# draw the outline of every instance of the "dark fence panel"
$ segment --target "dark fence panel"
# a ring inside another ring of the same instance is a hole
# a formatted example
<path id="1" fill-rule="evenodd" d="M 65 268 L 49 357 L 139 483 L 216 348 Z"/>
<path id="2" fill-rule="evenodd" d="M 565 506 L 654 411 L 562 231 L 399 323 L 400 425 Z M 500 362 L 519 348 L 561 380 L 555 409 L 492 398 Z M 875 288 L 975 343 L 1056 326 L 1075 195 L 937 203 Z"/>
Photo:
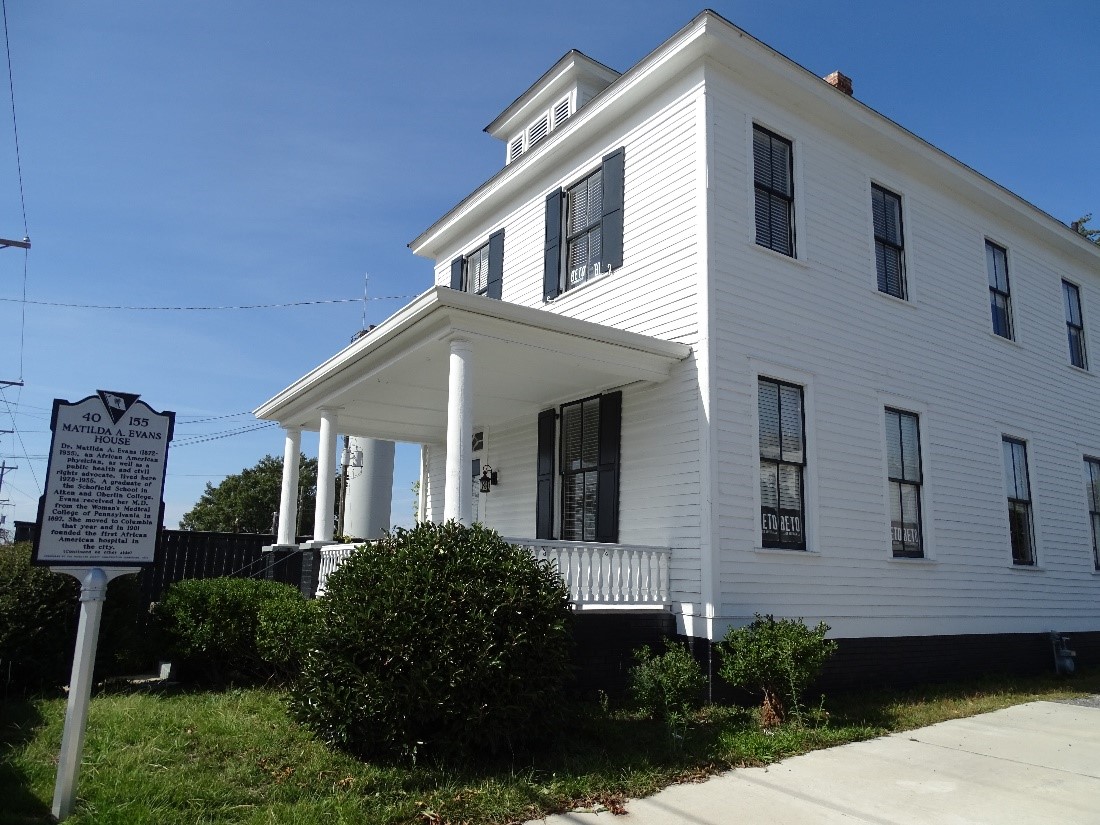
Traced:
<path id="1" fill-rule="evenodd" d="M 170 530 L 160 530 L 153 564 L 143 568 L 140 575 L 142 597 L 146 605 L 159 599 L 171 584 L 179 580 L 224 577 L 261 578 L 283 582 L 298 587 L 302 586 L 304 575 L 312 574 L 312 564 L 303 565 L 302 553 L 294 550 L 263 551 L 263 547 L 273 545 L 274 537 L 269 535 Z M 305 555 L 312 557 L 313 551 L 306 551 Z"/>

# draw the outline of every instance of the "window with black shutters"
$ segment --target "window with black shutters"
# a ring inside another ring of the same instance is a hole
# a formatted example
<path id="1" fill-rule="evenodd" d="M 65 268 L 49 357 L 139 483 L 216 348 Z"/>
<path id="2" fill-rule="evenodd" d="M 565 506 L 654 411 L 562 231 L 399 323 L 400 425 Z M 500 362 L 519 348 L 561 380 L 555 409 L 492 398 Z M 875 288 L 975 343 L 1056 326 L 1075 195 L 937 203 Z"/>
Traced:
<path id="1" fill-rule="evenodd" d="M 891 512 L 891 543 L 893 556 L 901 558 L 919 558 L 923 556 L 923 546 L 921 504 L 922 475 L 921 470 L 919 424 L 918 417 L 912 413 L 886 408 L 885 415 L 887 445 L 888 481 Z"/>
<path id="2" fill-rule="evenodd" d="M 1088 503 L 1091 527 L 1092 545 L 1095 569 L 1100 570 L 1100 459 L 1085 457 L 1084 462 L 1084 478 Z"/>
<path id="3" fill-rule="evenodd" d="M 793 155 L 791 142 L 761 127 L 753 125 L 753 148 L 755 203 L 756 243 L 780 253 L 794 257 L 794 224 Z"/>
<path id="4" fill-rule="evenodd" d="M 1031 566 L 1035 564 L 1035 549 L 1032 508 L 1028 470 L 1026 444 L 1021 441 L 1003 436 L 1003 453 L 1007 492 L 1012 558 L 1014 565 Z"/>
<path id="5" fill-rule="evenodd" d="M 806 548 L 804 528 L 804 485 L 803 478 L 806 461 L 803 410 L 803 392 L 801 387 L 760 377 L 758 387 L 761 511 L 762 546 L 802 550 Z"/>
<path id="6" fill-rule="evenodd" d="M 599 397 L 563 406 L 561 426 L 562 480 L 562 502 L 561 535 L 564 540 L 596 541 L 598 466 Z"/>
<path id="7" fill-rule="evenodd" d="M 565 540 L 613 543 L 618 541 L 618 504 L 622 393 L 614 392 L 562 405 L 560 409 L 559 474 L 561 484 L 559 537 Z M 553 506 L 553 467 L 554 411 L 548 410 L 539 415 L 539 482 L 536 523 L 540 538 L 549 538 L 550 516 Z"/>
<path id="8" fill-rule="evenodd" d="M 544 300 L 552 301 L 563 292 L 576 287 L 623 265 L 623 219 L 625 151 L 621 148 L 603 157 L 599 168 L 568 188 L 555 190 L 547 195 L 544 254 Z"/>
<path id="9" fill-rule="evenodd" d="M 491 235 L 486 243 L 468 255 L 454 259 L 451 265 L 451 289 L 458 290 L 499 300 L 502 296 L 504 241 L 505 231 L 501 229 Z"/>
<path id="10" fill-rule="evenodd" d="M 1062 287 L 1064 302 L 1070 361 L 1072 365 L 1083 369 L 1087 369 L 1085 341 L 1079 289 L 1076 285 L 1062 280 Z"/>
<path id="11" fill-rule="evenodd" d="M 1007 250 L 988 240 L 985 242 L 993 331 L 998 335 L 1011 340 L 1014 339 L 1009 282 L 1007 264 Z"/>
<path id="12" fill-rule="evenodd" d="M 877 185 L 872 184 L 872 205 L 878 291 L 903 299 L 907 298 L 904 269 L 902 219 L 901 200 L 899 196 Z"/>

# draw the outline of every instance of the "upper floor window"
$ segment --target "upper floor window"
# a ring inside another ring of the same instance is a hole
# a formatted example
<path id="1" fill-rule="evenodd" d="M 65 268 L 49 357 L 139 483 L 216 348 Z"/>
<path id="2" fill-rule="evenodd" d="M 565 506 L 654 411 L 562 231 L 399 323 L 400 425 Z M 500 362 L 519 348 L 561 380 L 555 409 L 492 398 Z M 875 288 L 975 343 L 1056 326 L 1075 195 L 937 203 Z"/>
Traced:
<path id="1" fill-rule="evenodd" d="M 1062 285 L 1069 348 L 1070 364 L 1083 369 L 1087 369 L 1085 342 L 1079 288 L 1075 285 L 1063 280 Z"/>
<path id="2" fill-rule="evenodd" d="M 919 421 L 915 414 L 887 408 L 885 412 L 887 443 L 888 480 L 891 509 L 891 539 L 893 557 L 918 558 L 923 556 L 921 505 L 922 480 L 920 450 Z"/>
<path id="3" fill-rule="evenodd" d="M 1003 448 L 1004 468 L 1006 481 L 1012 560 L 1014 565 L 1035 566 L 1035 543 L 1026 446 L 1024 442 L 1003 436 Z"/>
<path id="4" fill-rule="evenodd" d="M 544 300 L 551 300 L 563 292 L 581 285 L 602 273 L 622 265 L 623 246 L 624 150 L 620 149 L 604 157 L 600 167 L 569 187 L 551 192 L 546 201 L 546 230 L 544 252 Z"/>
<path id="5" fill-rule="evenodd" d="M 903 299 L 907 298 L 904 270 L 902 220 L 901 200 L 899 196 L 877 185 L 872 184 L 872 208 L 876 258 L 877 284 L 879 291 Z"/>
<path id="6" fill-rule="evenodd" d="M 569 289 L 601 273 L 602 188 L 602 168 L 567 190 L 566 278 L 564 288 Z"/>
<path id="7" fill-rule="evenodd" d="M 761 127 L 753 125 L 753 146 L 756 240 L 757 244 L 792 257 L 795 253 L 794 238 L 794 220 L 793 155 L 791 142 Z"/>
<path id="8" fill-rule="evenodd" d="M 1007 264 L 1007 251 L 1002 247 L 986 239 L 985 244 L 993 331 L 998 335 L 1011 340 L 1014 340 L 1009 280 Z"/>
<path id="9" fill-rule="evenodd" d="M 451 266 L 451 278 L 450 285 L 453 289 L 500 300 L 502 293 L 504 236 L 503 229 L 491 235 L 487 242 L 468 255 L 454 259 Z"/>
<path id="10" fill-rule="evenodd" d="M 1086 457 L 1084 461 L 1084 478 L 1090 518 L 1094 564 L 1096 569 L 1100 571 L 1100 460 Z"/>
<path id="11" fill-rule="evenodd" d="M 758 383 L 759 436 L 762 546 L 802 550 L 806 548 L 804 525 L 804 470 L 806 463 L 802 387 L 761 377 Z"/>

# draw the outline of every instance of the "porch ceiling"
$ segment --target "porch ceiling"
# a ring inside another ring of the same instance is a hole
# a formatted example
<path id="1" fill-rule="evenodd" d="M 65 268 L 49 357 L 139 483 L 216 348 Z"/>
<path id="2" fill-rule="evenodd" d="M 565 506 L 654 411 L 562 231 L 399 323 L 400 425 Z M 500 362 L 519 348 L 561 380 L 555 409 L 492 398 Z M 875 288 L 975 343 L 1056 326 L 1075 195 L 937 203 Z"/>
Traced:
<path id="1" fill-rule="evenodd" d="M 450 340 L 467 339 L 473 347 L 471 393 L 475 426 L 489 426 L 535 413 L 554 403 L 637 382 L 654 382 L 666 379 L 673 365 L 688 356 L 691 347 L 536 309 L 484 298 L 436 286 L 253 411 L 258 418 L 311 430 L 319 429 L 321 408 L 338 408 L 340 433 L 422 443 L 445 441 Z"/>

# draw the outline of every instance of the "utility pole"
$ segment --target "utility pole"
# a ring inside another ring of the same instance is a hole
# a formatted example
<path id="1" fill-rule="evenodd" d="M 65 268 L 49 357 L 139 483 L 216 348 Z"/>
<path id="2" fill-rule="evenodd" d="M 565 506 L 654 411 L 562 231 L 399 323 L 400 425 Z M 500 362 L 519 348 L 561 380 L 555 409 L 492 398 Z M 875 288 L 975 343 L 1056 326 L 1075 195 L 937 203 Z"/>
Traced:
<path id="1" fill-rule="evenodd" d="M 30 238 L 25 236 L 21 241 L 8 239 L 0 238 L 0 249 L 11 247 L 21 248 L 28 251 L 31 247 Z M 21 380 L 14 381 L 0 380 L 0 387 L 11 386 L 15 386 L 20 387 L 24 386 L 24 382 Z"/>
<path id="2" fill-rule="evenodd" d="M 12 466 L 6 465 L 6 460 L 0 463 L 0 491 L 2 493 L 4 476 L 8 470 L 14 470 L 18 469 L 18 466 Z"/>

